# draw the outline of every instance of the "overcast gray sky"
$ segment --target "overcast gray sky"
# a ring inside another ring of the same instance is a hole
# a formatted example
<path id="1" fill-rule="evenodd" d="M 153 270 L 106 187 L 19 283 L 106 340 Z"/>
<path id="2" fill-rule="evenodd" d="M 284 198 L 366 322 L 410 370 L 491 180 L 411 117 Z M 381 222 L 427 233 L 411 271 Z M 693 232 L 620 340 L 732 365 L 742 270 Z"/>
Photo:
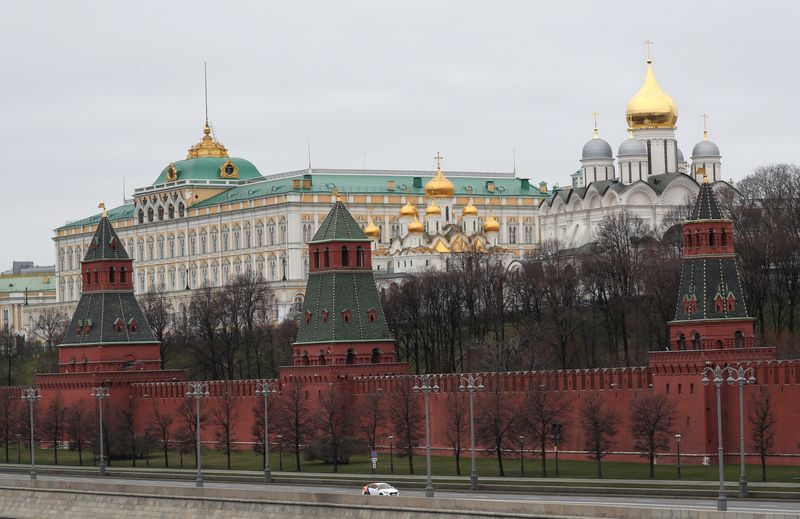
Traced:
<path id="1" fill-rule="evenodd" d="M 437 148 L 445 156 L 444 169 L 510 171 L 515 147 L 519 176 L 565 184 L 578 166 L 582 144 L 591 136 L 591 112 L 600 111 L 600 134 L 616 148 L 626 136 L 625 105 L 644 79 L 644 39 L 654 40 L 655 76 L 679 106 L 678 141 L 687 158 L 702 135 L 701 113 L 709 112 L 711 135 L 722 151 L 724 178 L 740 179 L 758 165 L 778 161 L 797 162 L 798 133 L 798 2 L 656 2 L 354 1 L 163 2 L 51 1 L 5 3 L 0 16 L 0 149 L 2 156 L 0 270 L 9 268 L 12 259 L 54 264 L 52 230 L 66 221 L 92 215 L 101 199 L 111 207 L 121 204 L 124 176 L 128 190 L 151 183 L 167 163 L 185 158 L 186 149 L 203 135 L 203 61 L 208 61 L 210 115 L 216 134 L 234 156 L 248 158 L 265 174 L 302 168 L 306 163 L 306 142 L 310 139 L 315 167 L 361 167 L 384 168 L 431 169 Z"/>

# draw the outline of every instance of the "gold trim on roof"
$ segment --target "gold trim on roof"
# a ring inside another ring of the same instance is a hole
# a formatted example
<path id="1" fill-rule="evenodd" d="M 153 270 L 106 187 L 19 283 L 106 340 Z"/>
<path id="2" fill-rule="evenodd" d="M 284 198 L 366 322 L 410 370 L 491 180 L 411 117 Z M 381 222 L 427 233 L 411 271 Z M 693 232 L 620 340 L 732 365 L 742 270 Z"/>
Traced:
<path id="1" fill-rule="evenodd" d="M 187 159 L 191 159 L 203 157 L 208 157 L 227 158 L 228 154 L 227 149 L 221 144 L 214 139 L 211 135 L 211 129 L 207 122 L 204 128 L 204 135 L 201 141 L 190 148 L 187 155 Z"/>

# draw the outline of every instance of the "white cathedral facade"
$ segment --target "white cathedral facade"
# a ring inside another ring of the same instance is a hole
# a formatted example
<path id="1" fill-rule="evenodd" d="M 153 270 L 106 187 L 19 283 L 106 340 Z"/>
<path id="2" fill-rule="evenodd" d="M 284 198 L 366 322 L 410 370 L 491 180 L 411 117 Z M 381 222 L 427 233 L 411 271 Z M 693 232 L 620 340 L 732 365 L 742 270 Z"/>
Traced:
<path id="1" fill-rule="evenodd" d="M 581 168 L 572 175 L 571 187 L 553 190 L 550 197 L 540 204 L 538 216 L 542 240 L 558 240 L 571 247 L 579 247 L 592 241 L 599 225 L 606 216 L 625 210 L 641 218 L 653 229 L 658 229 L 668 214 L 692 201 L 698 193 L 700 184 L 706 176 L 712 182 L 722 185 L 721 157 L 718 147 L 708 139 L 708 131 L 705 125 L 703 140 L 695 145 L 688 163 L 679 147 L 675 135 L 678 112 L 673 99 L 663 91 L 656 80 L 653 71 L 652 60 L 648 57 L 645 80 L 641 88 L 628 102 L 626 117 L 630 137 L 620 144 L 615 161 L 610 144 L 599 137 L 596 123 L 593 137 L 582 148 Z"/>

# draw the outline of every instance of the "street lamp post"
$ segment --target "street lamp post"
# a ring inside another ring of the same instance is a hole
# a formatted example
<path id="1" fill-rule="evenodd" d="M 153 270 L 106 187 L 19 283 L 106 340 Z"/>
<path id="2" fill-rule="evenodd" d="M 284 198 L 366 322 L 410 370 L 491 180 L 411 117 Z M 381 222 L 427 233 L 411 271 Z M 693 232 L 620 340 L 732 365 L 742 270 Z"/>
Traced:
<path id="1" fill-rule="evenodd" d="M 277 385 L 273 382 L 265 380 L 257 383 L 255 394 L 263 397 L 264 405 L 264 479 L 265 483 L 271 483 L 271 471 L 269 463 L 269 454 L 268 423 L 268 402 L 269 396 L 278 394 Z"/>
<path id="2" fill-rule="evenodd" d="M 109 391 L 107 387 L 99 386 L 92 389 L 91 396 L 98 400 L 98 411 L 99 433 L 100 456 L 99 469 L 100 476 L 106 476 L 106 464 L 104 456 L 104 443 L 103 420 L 103 404 L 102 406 L 103 399 L 109 398 Z"/>
<path id="3" fill-rule="evenodd" d="M 735 369 L 731 367 L 727 367 L 731 374 L 735 373 L 736 377 L 735 381 L 739 387 L 740 443 L 740 468 L 739 491 L 739 497 L 743 498 L 747 497 L 748 491 L 748 483 L 746 479 L 744 445 L 744 418 L 743 389 L 744 385 L 751 385 L 756 383 L 754 368 L 750 367 L 746 368 L 740 366 Z M 730 375 L 726 381 L 729 385 L 733 383 Z"/>
<path id="4" fill-rule="evenodd" d="M 394 438 L 393 434 L 388 436 L 390 451 L 390 474 L 394 474 L 393 465 L 393 442 Z"/>
<path id="5" fill-rule="evenodd" d="M 520 477 L 524 477 L 524 442 L 525 438 L 524 435 L 519 434 L 518 438 L 520 443 L 520 460 L 521 464 L 520 469 Z"/>
<path id="6" fill-rule="evenodd" d="M 429 394 L 432 392 L 439 392 L 439 387 L 435 381 L 435 376 L 430 374 L 417 375 L 417 381 L 412 390 L 417 393 L 421 392 L 424 396 L 425 410 L 426 442 L 426 456 L 427 478 L 425 490 L 426 497 L 434 497 L 434 489 L 432 481 L 430 451 L 431 453 L 430 436 L 430 423 L 429 400 Z"/>
<path id="7" fill-rule="evenodd" d="M 39 389 L 33 387 L 29 387 L 22 390 L 22 399 L 28 402 L 29 406 L 30 426 L 30 443 L 31 465 L 30 480 L 36 480 L 37 476 L 35 464 L 35 444 L 34 421 L 34 403 L 41 399 L 41 394 Z"/>
<path id="8" fill-rule="evenodd" d="M 677 478 L 681 480 L 681 475 L 680 452 L 680 444 L 682 437 L 681 433 L 676 433 L 674 436 L 676 441 L 677 455 Z"/>
<path id="9" fill-rule="evenodd" d="M 208 383 L 200 382 L 189 382 L 186 397 L 195 399 L 196 405 L 196 454 L 197 460 L 196 467 L 197 471 L 196 476 L 196 487 L 203 487 L 202 467 L 201 456 L 200 423 L 200 399 L 210 396 Z"/>
<path id="10" fill-rule="evenodd" d="M 470 489 L 477 490 L 478 477 L 476 465 L 475 437 L 474 426 L 474 392 L 484 389 L 483 381 L 483 377 L 480 375 L 467 374 L 469 375 L 461 375 L 459 390 L 468 392 L 469 396 L 470 418 L 470 438 L 471 460 Z"/>
<path id="11" fill-rule="evenodd" d="M 282 443 L 283 435 L 279 433 L 276 437 L 278 443 L 279 457 L 279 470 L 283 472 L 282 453 Z"/>
<path id="12" fill-rule="evenodd" d="M 21 437 L 22 437 L 20 433 L 17 433 L 16 436 L 18 447 L 18 464 L 21 464 Z"/>
<path id="13" fill-rule="evenodd" d="M 558 452 L 560 443 L 562 438 L 563 424 L 561 423 L 553 423 L 552 426 L 552 440 L 554 447 L 555 464 L 556 472 L 556 477 L 559 477 L 559 469 Z"/>
<path id="14" fill-rule="evenodd" d="M 706 385 L 713 383 L 716 389 L 716 396 L 718 440 L 718 456 L 719 478 L 719 493 L 717 501 L 717 510 L 722 511 L 727 510 L 727 499 L 725 494 L 724 481 L 724 465 L 723 456 L 722 433 L 721 407 L 720 388 L 723 382 L 722 374 L 722 370 L 718 365 L 713 368 L 706 366 L 703 372 L 702 384 Z M 709 379 L 709 374 L 713 375 L 713 379 Z"/>

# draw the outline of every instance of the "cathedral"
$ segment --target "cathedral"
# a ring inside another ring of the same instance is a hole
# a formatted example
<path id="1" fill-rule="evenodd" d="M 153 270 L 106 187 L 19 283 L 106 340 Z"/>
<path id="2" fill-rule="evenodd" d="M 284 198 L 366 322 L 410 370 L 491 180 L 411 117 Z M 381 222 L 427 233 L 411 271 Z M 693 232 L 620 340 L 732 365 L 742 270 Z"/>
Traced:
<path id="1" fill-rule="evenodd" d="M 707 116 L 704 117 L 703 139 L 694 146 L 688 163 L 675 137 L 678 112 L 675 102 L 661 87 L 655 78 L 652 59 L 648 56 L 644 82 L 627 104 L 626 117 L 629 138 L 621 143 L 615 160 L 611 145 L 599 136 L 596 115 L 593 137 L 583 146 L 579 169 L 571 177 L 571 186 L 555 190 L 541 203 L 538 215 L 542 240 L 559 240 L 572 247 L 579 247 L 592 241 L 599 224 L 607 216 L 624 210 L 639 217 L 653 229 L 658 230 L 665 218 L 677 210 L 688 206 L 698 194 L 700 184 L 706 176 L 714 185 L 715 189 L 728 184 L 722 180 L 720 149 L 708 139 Z"/>

